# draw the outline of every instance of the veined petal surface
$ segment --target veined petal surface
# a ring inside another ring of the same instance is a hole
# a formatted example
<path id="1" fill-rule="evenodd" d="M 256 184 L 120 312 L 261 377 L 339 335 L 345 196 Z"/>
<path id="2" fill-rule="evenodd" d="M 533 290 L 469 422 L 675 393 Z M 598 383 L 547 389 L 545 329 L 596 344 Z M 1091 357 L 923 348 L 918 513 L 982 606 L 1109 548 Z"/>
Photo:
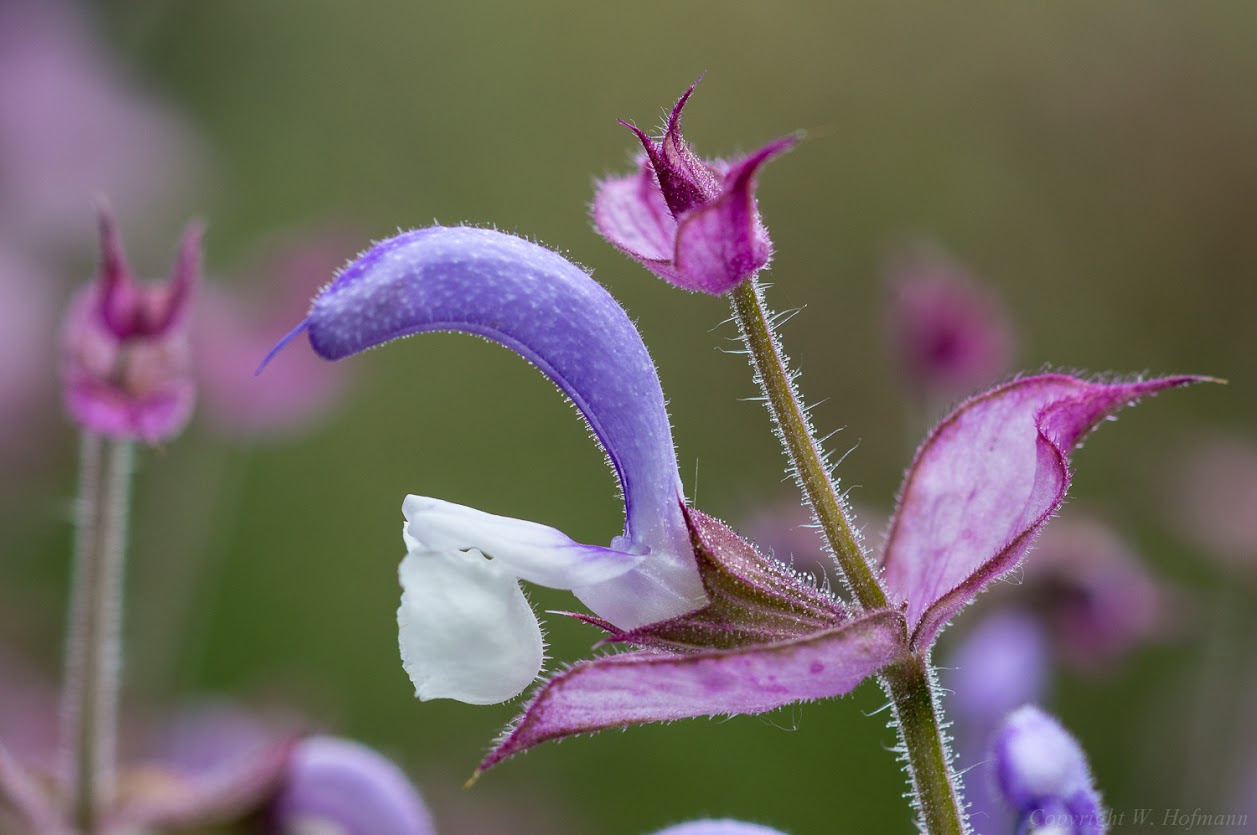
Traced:
<path id="1" fill-rule="evenodd" d="M 921 447 L 905 479 L 883 557 L 883 578 L 893 597 L 905 605 L 914 648 L 927 648 L 953 614 L 972 600 L 983 587 L 1012 569 L 1028 550 L 1036 534 L 1061 505 L 1069 482 L 1068 456 L 1083 437 L 1103 419 L 1144 396 L 1202 379 L 1193 377 L 1177 377 L 1127 383 L 1105 384 L 1062 375 L 1044 375 L 1013 381 L 967 401 L 935 428 Z"/>
<path id="2" fill-rule="evenodd" d="M 549 739 L 650 722 L 729 714 L 757 714 L 794 702 L 834 697 L 844 694 L 903 652 L 904 622 L 899 612 L 884 610 L 860 616 L 832 629 L 794 640 L 735 649 L 678 654 L 641 650 L 579 662 L 547 682 L 510 731 L 481 764 L 481 770 Z"/>

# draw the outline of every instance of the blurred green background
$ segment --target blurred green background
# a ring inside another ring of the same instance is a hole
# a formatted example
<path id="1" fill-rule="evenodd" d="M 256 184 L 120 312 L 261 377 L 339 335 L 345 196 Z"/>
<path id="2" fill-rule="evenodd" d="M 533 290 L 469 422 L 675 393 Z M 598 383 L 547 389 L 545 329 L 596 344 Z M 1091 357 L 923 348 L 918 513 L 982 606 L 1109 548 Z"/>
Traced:
<path id="1" fill-rule="evenodd" d="M 743 358 L 722 353 L 734 333 L 722 300 L 679 293 L 612 250 L 593 233 L 586 213 L 595 178 L 625 170 L 635 143 L 616 118 L 653 128 L 692 79 L 707 74 L 687 112 L 687 134 L 701 154 L 730 155 L 803 127 L 810 139 L 762 172 L 759 204 L 776 246 L 769 301 L 777 309 L 804 307 L 783 332 L 817 425 L 839 452 L 855 446 L 838 471 L 858 505 L 887 511 L 911 451 L 902 394 L 883 352 L 881 265 L 900 243 L 933 240 L 1001 292 L 1020 327 L 1020 368 L 1209 373 L 1231 382 L 1157 397 L 1099 433 L 1078 456 L 1074 501 L 1100 511 L 1132 539 L 1157 573 L 1186 587 L 1197 603 L 1182 636 L 1094 679 L 1065 679 L 1054 706 L 1087 747 L 1106 800 L 1114 806 L 1219 806 L 1233 751 L 1206 749 L 1213 797 L 1186 786 L 1181 755 L 1216 702 L 1244 704 L 1240 681 L 1253 673 L 1251 616 L 1211 631 L 1209 615 L 1224 587 L 1252 608 L 1255 586 L 1219 574 L 1173 534 L 1162 487 L 1169 452 L 1195 434 L 1219 428 L 1253 434 L 1257 402 L 1257 5 L 1250 3 L 961 3 L 682 2 L 633 4 L 221 1 L 212 3 L 120 2 L 95 8 L 106 43 L 202 133 L 212 166 L 189 207 L 210 219 L 205 258 L 211 270 L 235 265 L 276 232 L 344 220 L 369 240 L 430 222 L 487 224 L 539 239 L 590 268 L 634 316 L 661 370 L 687 490 L 704 511 L 736 522 L 792 490 Z M 612 480 L 572 411 L 534 371 L 505 350 L 465 337 L 432 334 L 353 360 L 358 387 L 317 429 L 275 444 L 226 444 L 195 427 L 175 443 L 142 455 L 134 524 L 129 677 L 137 704 L 219 693 L 244 702 L 291 704 L 334 732 L 356 737 L 399 759 L 427 794 L 442 832 L 533 831 L 640 833 L 700 814 L 748 818 L 798 834 L 912 830 L 877 688 L 867 683 L 850 698 L 724 721 L 694 720 L 548 744 L 489 773 L 471 793 L 459 787 L 516 707 L 415 702 L 396 653 L 400 500 L 414 492 L 556 526 L 580 541 L 608 542 L 622 523 Z M 68 425 L 56 432 L 36 473 L 2 494 L 4 638 L 51 662 L 59 648 L 76 440 Z M 556 662 L 584 656 L 596 633 L 552 618 L 547 625 Z M 186 212 L 178 207 L 164 221 L 169 231 L 140 272 L 160 270 Z M 1221 651 L 1225 676 L 1202 685 L 1201 665 Z M 570 607 L 563 594 L 534 593 L 539 608 Z M 1231 741 L 1257 738 L 1246 724 Z"/>

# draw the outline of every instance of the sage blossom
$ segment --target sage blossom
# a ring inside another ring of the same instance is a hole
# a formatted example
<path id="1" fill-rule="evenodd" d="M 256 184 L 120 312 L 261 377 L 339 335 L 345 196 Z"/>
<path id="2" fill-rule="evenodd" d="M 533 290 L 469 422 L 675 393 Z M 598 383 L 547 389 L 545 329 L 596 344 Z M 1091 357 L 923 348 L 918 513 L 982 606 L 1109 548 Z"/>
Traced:
<path id="1" fill-rule="evenodd" d="M 571 591 L 591 610 L 574 616 L 607 632 L 604 643 L 628 650 L 576 662 L 545 682 L 481 764 L 483 769 L 548 739 L 653 721 L 765 711 L 791 703 L 842 695 L 884 666 L 931 649 L 940 630 L 983 589 L 1015 567 L 1062 501 L 1069 481 L 1068 454 L 1097 423 L 1141 397 L 1195 380 L 1187 377 L 1108 383 L 1052 374 L 1015 380 L 965 402 L 927 437 L 909 471 L 879 564 L 888 606 L 866 612 L 852 607 L 765 555 L 723 523 L 685 504 L 663 395 L 653 363 L 627 314 L 588 274 L 554 252 L 515 237 L 487 229 L 433 227 L 399 234 L 354 260 L 313 302 L 309 315 L 271 353 L 305 332 L 315 353 L 333 361 L 411 334 L 435 330 L 470 332 L 509 347 L 549 377 L 585 417 L 620 482 L 625 504 L 625 529 L 606 546 L 579 544 L 554 528 L 424 497 L 408 496 L 403 504 L 406 554 L 399 571 L 404 594 L 398 615 L 401 657 L 420 699 L 453 698 L 472 703 L 500 702 L 521 693 L 540 673 L 544 653 L 539 624 L 518 584 L 522 580 Z"/>

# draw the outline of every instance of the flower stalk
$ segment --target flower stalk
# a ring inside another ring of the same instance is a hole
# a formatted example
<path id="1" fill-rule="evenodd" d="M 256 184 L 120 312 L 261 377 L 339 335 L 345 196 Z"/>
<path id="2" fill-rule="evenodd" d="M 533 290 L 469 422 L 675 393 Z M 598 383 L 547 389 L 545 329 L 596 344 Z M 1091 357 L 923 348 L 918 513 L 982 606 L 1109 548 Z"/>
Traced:
<path id="1" fill-rule="evenodd" d="M 896 719 L 896 725 L 910 777 L 922 829 L 932 835 L 962 835 L 968 831 L 959 794 L 953 776 L 946 743 L 942 735 L 935 689 L 932 685 L 934 675 L 927 658 L 915 655 L 883 670 L 880 680 L 892 703 Z"/>
<path id="2" fill-rule="evenodd" d="M 762 388 L 778 434 L 790 460 L 791 467 L 851 593 L 862 608 L 869 611 L 886 607 L 889 600 L 865 557 L 844 509 L 802 406 L 777 337 L 773 331 L 758 281 L 753 277 L 737 285 L 729 294 L 740 334 L 747 347 L 757 384 Z M 938 716 L 928 659 L 912 654 L 886 670 L 882 679 L 895 711 L 897 729 L 904 751 L 916 800 L 925 830 L 934 835 L 958 835 L 967 831 Z"/>
<path id="3" fill-rule="evenodd" d="M 790 461 L 793 473 L 809 504 L 850 591 L 863 609 L 872 610 L 886 607 L 887 599 L 866 559 L 825 464 L 787 367 L 787 360 L 772 329 L 757 279 L 751 278 L 736 286 L 729 294 L 742 340 L 747 346 L 756 381 L 766 395 L 766 402 Z"/>
<path id="4" fill-rule="evenodd" d="M 69 788 L 68 811 L 78 830 L 88 834 L 98 831 L 101 813 L 111 805 L 114 797 L 124 568 L 134 444 L 129 440 L 109 439 L 85 430 L 82 440 L 80 490 L 76 511 L 76 533 L 71 597 L 68 616 L 65 679 L 62 710 L 64 757 Z"/>

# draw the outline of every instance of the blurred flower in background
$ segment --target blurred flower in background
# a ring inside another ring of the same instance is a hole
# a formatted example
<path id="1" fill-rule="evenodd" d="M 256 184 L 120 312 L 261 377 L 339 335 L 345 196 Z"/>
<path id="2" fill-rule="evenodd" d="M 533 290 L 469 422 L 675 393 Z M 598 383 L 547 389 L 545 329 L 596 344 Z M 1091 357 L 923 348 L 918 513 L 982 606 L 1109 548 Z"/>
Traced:
<path id="1" fill-rule="evenodd" d="M 102 205 L 99 211 L 101 253 L 97 279 L 73 295 L 62 328 L 62 376 L 64 400 L 72 419 L 88 432 L 123 440 L 137 439 L 152 444 L 171 439 L 181 431 L 191 415 L 196 392 L 191 373 L 189 331 L 194 296 L 200 282 L 201 230 L 198 223 L 189 224 L 167 282 L 138 282 L 128 265 L 110 208 Z"/>
<path id="2" fill-rule="evenodd" d="M 1257 444 L 1252 439 L 1233 434 L 1203 435 L 1178 453 L 1167 482 L 1167 517 L 1177 525 L 1179 535 L 1198 548 L 1202 556 L 1212 560 L 1229 573 L 1250 577 L 1257 576 Z"/>
<path id="3" fill-rule="evenodd" d="M 338 229 L 320 233 L 308 232 L 276 248 L 272 254 L 243 270 L 243 278 L 208 283 L 200 299 L 192 336 L 195 371 L 202 396 L 202 412 L 210 427 L 220 434 L 235 437 L 269 438 L 305 428 L 327 411 L 346 388 L 346 370 L 321 361 L 305 352 L 284 352 L 269 365 L 264 378 L 254 372 L 279 335 L 307 313 L 310 299 L 355 252 L 354 237 Z"/>
<path id="4" fill-rule="evenodd" d="M 75 241 L 91 194 L 107 192 L 123 217 L 156 217 L 167 211 L 197 176 L 197 156 L 193 134 L 176 116 L 139 88 L 100 45 L 81 6 L 58 0 L 8 0 L 0 5 L 0 227 L 29 246 Z"/>
<path id="5" fill-rule="evenodd" d="M 897 256 L 886 270 L 887 293 L 886 330 L 890 352 L 899 375 L 913 399 L 926 404 L 943 404 L 991 385 L 1010 369 L 1014 351 L 1013 329 L 1006 311 L 993 290 L 978 283 L 969 273 L 934 248 L 918 247 L 915 251 Z"/>
<path id="6" fill-rule="evenodd" d="M 1097 518 L 1072 508 L 1046 529 L 1034 548 L 1035 558 L 1027 562 L 1021 587 L 1008 587 L 1009 597 L 1021 598 L 1037 614 L 1046 629 L 1058 660 L 1076 670 L 1096 674 L 1114 671 L 1129 653 L 1178 634 L 1189 616 L 1186 596 L 1152 575 L 1141 558 L 1114 528 Z"/>

